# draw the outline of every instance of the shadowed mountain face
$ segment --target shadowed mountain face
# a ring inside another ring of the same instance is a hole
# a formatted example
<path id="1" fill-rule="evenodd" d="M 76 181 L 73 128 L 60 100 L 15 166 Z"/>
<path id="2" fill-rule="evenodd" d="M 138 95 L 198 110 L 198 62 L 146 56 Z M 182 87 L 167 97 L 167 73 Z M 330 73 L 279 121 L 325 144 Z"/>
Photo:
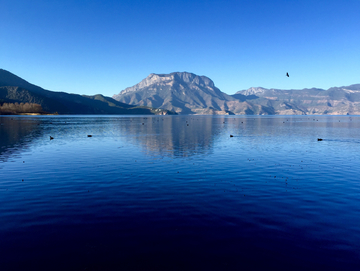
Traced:
<path id="1" fill-rule="evenodd" d="M 137 107 L 119 102 L 111 98 L 100 95 L 89 96 L 50 91 L 34 85 L 15 75 L 5 70 L 0 69 L 0 105 L 4 103 L 33 103 L 41 105 L 44 111 L 51 113 L 68 114 L 166 114 L 171 113 L 166 110 L 156 109 L 145 107 Z"/>
<path id="2" fill-rule="evenodd" d="M 177 72 L 169 74 L 151 74 L 135 86 L 127 88 L 118 94 L 113 96 L 114 100 L 129 104 L 156 107 L 174 111 L 180 114 L 234 114 L 257 115 L 271 115 L 275 114 L 284 115 L 325 114 L 360 114 L 360 85 L 352 85 L 348 87 L 330 88 L 329 90 L 317 89 L 289 90 L 267 89 L 261 87 L 240 91 L 233 95 L 227 95 L 216 88 L 213 81 L 207 77 L 201 76 L 186 72 Z"/>

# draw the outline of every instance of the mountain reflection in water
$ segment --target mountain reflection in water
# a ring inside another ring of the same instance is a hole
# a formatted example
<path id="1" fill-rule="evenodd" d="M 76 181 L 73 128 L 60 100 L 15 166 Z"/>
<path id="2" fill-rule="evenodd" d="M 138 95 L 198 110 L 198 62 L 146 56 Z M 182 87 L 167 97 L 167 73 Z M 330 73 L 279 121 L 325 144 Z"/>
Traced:
<path id="1" fill-rule="evenodd" d="M 7 116 L 9 117 L 0 117 L 0 161 L 4 161 L 8 158 L 6 157 L 19 153 L 28 148 L 28 147 L 34 139 L 41 136 L 42 130 L 39 126 L 41 122 L 41 118 L 25 118 L 13 117 Z"/>
<path id="2" fill-rule="evenodd" d="M 2 153 L 15 153 L 27 148 L 30 143 L 35 144 L 44 144 L 44 142 L 39 142 L 38 139 L 47 140 L 52 136 L 58 139 L 80 140 L 90 133 L 97 138 L 111 138 L 126 137 L 126 144 L 140 145 L 150 156 L 154 153 L 167 156 L 189 156 L 197 154 L 201 154 L 211 153 L 214 138 L 216 138 L 216 134 L 213 130 L 214 123 L 223 121 L 223 117 L 218 119 L 197 117 L 198 118 L 188 117 L 184 118 L 164 116 L 160 117 L 100 117 L 93 119 L 87 116 L 79 117 L 21 117 L 17 116 L 11 117 L 6 117 L 0 118 L 2 122 L 0 129 L 0 152 L 2 160 L 8 155 Z"/>
<path id="3" fill-rule="evenodd" d="M 212 153 L 213 143 L 217 136 L 216 131 L 214 131 L 214 123 L 221 121 L 221 119 L 192 117 L 146 117 L 139 121 L 142 122 L 140 126 L 134 125 L 134 122 L 138 124 L 138 120 L 132 118 L 128 121 L 118 124 L 118 128 L 121 134 L 125 135 L 132 144 L 140 145 L 148 154 L 153 155 L 151 154 L 180 157 L 186 157 L 198 154 L 208 154 Z"/>
<path id="4" fill-rule="evenodd" d="M 1 270 L 289 270 L 360 270 L 360 185 L 359 181 L 360 163 L 360 118 L 356 116 L 4 116 L 0 116 L 0 256 Z"/>
<path id="5" fill-rule="evenodd" d="M 6 116 L 0 117 L 0 159 L 5 159 L 8 155 L 19 152 L 31 145 L 42 144 L 53 135 L 58 139 L 81 140 L 90 133 L 97 138 L 124 138 L 127 144 L 139 145 L 146 152 L 150 155 L 159 155 L 179 157 L 186 157 L 198 154 L 209 154 L 213 153 L 214 142 L 222 140 L 221 136 L 233 134 L 237 137 L 248 137 L 247 141 L 253 144 L 261 144 L 261 141 L 248 139 L 252 137 L 280 137 L 286 135 L 293 137 L 294 142 L 304 137 L 318 137 L 320 133 L 314 128 L 335 128 L 345 130 L 352 136 L 356 137 L 355 130 L 359 126 L 359 122 L 351 120 L 355 117 L 299 116 L 272 117 L 252 116 L 239 116 L 235 117 L 219 116 L 207 117 L 209 116 L 147 116 L 135 117 L 127 116 L 123 117 L 107 116 L 96 117 L 90 116 L 61 116 L 57 117 L 51 116 Z M 333 121 L 327 121 L 328 118 L 343 118 L 343 122 Z M 41 142 L 37 141 L 41 138 Z"/>

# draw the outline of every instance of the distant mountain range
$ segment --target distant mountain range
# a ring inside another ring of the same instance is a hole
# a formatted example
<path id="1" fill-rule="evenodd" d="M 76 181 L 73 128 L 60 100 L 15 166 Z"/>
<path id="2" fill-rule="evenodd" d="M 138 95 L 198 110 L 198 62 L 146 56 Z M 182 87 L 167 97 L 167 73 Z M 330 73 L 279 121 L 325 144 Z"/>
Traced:
<path id="1" fill-rule="evenodd" d="M 42 109 L 48 113 L 69 114 L 154 114 L 172 114 L 166 110 L 125 104 L 99 94 L 92 96 L 72 94 L 61 92 L 57 92 L 46 90 L 30 83 L 6 70 L 0 69 L 0 106 L 5 103 L 29 103 L 41 105 Z"/>
<path id="2" fill-rule="evenodd" d="M 267 114 L 271 115 L 275 114 L 284 115 L 327 114 L 344 115 L 349 114 L 360 115 L 360 84 L 343 87 L 334 87 L 327 90 L 312 88 L 313 89 L 290 90 L 268 89 L 259 87 L 240 91 L 233 95 L 227 95 L 216 88 L 213 81 L 205 76 L 199 76 L 192 73 L 184 72 L 176 72 L 168 74 L 151 74 L 139 83 L 132 87 L 127 88 L 118 94 L 112 97 L 116 100 L 128 104 L 135 105 L 150 106 L 170 110 L 182 114 L 233 114 L 262 115 Z"/>
<path id="3" fill-rule="evenodd" d="M 100 94 L 92 96 L 65 93 L 46 90 L 30 83 L 6 70 L 0 69 L 0 115 L 2 106 L 7 104 L 24 103 L 37 104 L 41 106 L 43 111 L 50 113 L 67 114 L 205 114 L 221 114 L 272 115 L 276 114 L 283 115 L 327 114 L 342 115 L 360 115 L 360 84 L 343 87 L 334 87 L 327 90 L 314 88 L 310 89 L 294 90 L 264 89 L 260 87 L 239 91 L 233 95 L 228 95 L 217 88 L 212 80 L 205 76 L 200 76 L 186 72 L 178 72 L 167 74 L 151 74 L 139 83 L 134 86 L 127 88 L 111 98 Z"/>
<path id="4" fill-rule="evenodd" d="M 339 87 L 332 87 L 327 90 L 315 88 L 296 90 L 286 90 L 258 88 L 250 88 L 250 89 L 237 92 L 234 96 L 239 95 L 244 95 L 247 97 L 254 97 L 253 103 L 267 106 L 274 109 L 275 113 L 280 115 L 301 114 L 320 114 L 343 115 L 360 115 L 360 84 L 354 84 L 354 85 Z"/>

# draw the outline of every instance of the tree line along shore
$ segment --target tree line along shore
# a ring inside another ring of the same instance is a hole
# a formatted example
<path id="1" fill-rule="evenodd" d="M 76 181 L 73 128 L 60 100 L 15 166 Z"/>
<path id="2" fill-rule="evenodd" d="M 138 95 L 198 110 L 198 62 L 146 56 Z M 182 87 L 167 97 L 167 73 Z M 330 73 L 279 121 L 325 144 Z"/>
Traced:
<path id="1" fill-rule="evenodd" d="M 17 102 L 13 103 L 0 103 L 0 115 L 48 115 L 49 113 L 44 111 L 41 105 L 40 104 L 32 103 L 20 103 Z"/>

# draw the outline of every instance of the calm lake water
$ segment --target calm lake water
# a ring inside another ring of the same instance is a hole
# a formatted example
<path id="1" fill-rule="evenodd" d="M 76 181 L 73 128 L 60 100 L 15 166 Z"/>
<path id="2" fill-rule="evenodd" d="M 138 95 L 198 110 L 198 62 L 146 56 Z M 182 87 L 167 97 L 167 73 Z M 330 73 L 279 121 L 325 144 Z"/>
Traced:
<path id="1" fill-rule="evenodd" d="M 360 270 L 360 116 L 7 116 L 0 118 L 0 270 L 291 270 Z"/>

